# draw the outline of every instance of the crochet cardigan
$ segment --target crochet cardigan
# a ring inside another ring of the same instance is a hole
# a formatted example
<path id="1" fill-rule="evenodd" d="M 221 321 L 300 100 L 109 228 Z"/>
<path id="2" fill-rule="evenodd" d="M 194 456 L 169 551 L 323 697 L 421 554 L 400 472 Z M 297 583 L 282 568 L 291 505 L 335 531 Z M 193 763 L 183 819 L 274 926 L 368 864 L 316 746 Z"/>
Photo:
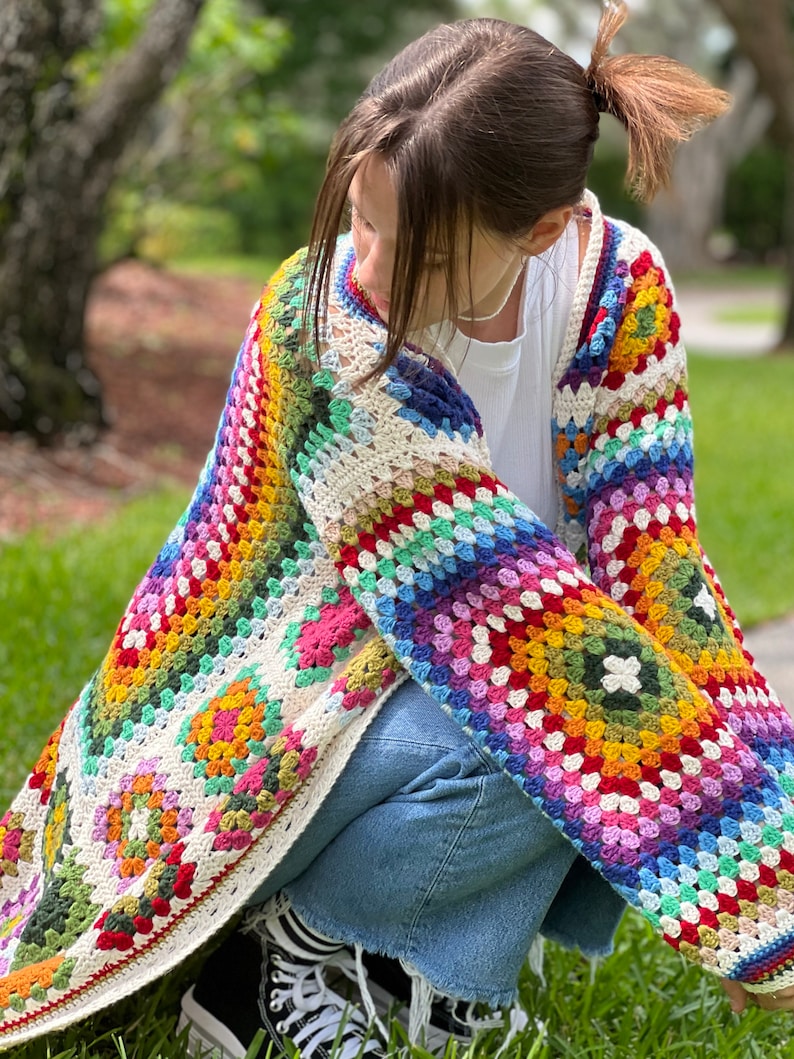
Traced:
<path id="1" fill-rule="evenodd" d="M 264 290 L 239 353 L 216 441 L 189 507 L 136 591 L 101 667 L 53 735 L 0 828 L 0 1048 L 63 1026 L 117 999 L 176 965 L 239 909 L 299 835 L 378 707 L 406 674 L 416 680 L 480 743 L 614 888 L 676 949 L 705 968 L 766 992 L 794 983 L 794 756 L 792 722 L 742 646 L 741 633 L 697 541 L 693 507 L 691 432 L 678 316 L 658 253 L 638 231 L 603 218 L 591 199 L 592 232 L 554 385 L 553 429 L 562 513 L 553 534 L 494 477 L 476 409 L 441 362 L 409 346 L 383 374 L 369 374 L 383 351 L 385 328 L 354 281 L 352 249 L 342 240 L 320 364 L 301 342 L 305 255 L 290 258 Z"/>

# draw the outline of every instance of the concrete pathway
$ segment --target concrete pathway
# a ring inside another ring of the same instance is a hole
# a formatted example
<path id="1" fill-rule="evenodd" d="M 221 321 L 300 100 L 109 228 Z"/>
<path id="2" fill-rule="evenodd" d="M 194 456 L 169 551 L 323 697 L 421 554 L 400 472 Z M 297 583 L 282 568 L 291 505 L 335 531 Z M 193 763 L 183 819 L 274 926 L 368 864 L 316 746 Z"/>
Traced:
<path id="1" fill-rule="evenodd" d="M 758 668 L 767 679 L 789 711 L 794 715 L 794 613 L 785 618 L 756 626 L 745 632 L 745 642 L 748 649 L 755 659 Z"/>
<path id="2" fill-rule="evenodd" d="M 768 313 L 783 314 L 784 292 L 780 287 L 751 286 L 741 287 L 727 285 L 722 287 L 682 286 L 676 289 L 683 341 L 688 348 L 703 354 L 719 356 L 759 356 L 768 352 L 775 346 L 779 332 L 779 324 L 763 318 Z M 759 318 L 756 322 L 735 322 L 731 320 L 731 314 L 758 314 Z"/>

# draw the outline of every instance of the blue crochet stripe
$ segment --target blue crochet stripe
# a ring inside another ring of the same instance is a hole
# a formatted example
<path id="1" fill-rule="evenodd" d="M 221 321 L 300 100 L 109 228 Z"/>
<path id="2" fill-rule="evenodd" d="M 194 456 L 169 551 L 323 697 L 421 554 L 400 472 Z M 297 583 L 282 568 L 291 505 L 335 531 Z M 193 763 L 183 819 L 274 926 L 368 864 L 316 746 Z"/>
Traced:
<path id="1" fill-rule="evenodd" d="M 456 433 L 467 442 L 474 434 L 482 435 L 482 424 L 472 401 L 448 370 L 436 359 L 430 358 L 423 364 L 401 352 L 385 373 L 388 381 L 386 392 L 402 404 L 396 414 L 421 427 L 429 436 L 435 437 L 440 430 L 452 439 Z"/>
<path id="2" fill-rule="evenodd" d="M 588 492 L 593 496 L 599 495 L 599 491 L 609 485 L 617 485 L 629 478 L 634 478 L 640 481 L 647 479 L 650 474 L 655 472 L 660 476 L 666 476 L 672 471 L 680 477 L 689 478 L 692 472 L 693 458 L 691 445 L 688 441 L 681 444 L 673 441 L 668 452 L 655 456 L 636 451 L 629 454 L 632 458 L 625 461 L 615 460 L 608 461 L 600 471 L 591 474 L 588 484 Z"/>
<path id="3" fill-rule="evenodd" d="M 628 263 L 617 261 L 618 250 L 622 241 L 622 232 L 614 223 L 607 221 L 604 225 L 604 241 L 598 266 L 591 302 L 585 315 L 584 325 L 586 336 L 558 384 L 559 389 L 569 386 L 576 393 L 585 381 L 593 387 L 597 386 L 607 368 L 609 356 L 622 316 L 627 294 L 626 280 L 629 275 Z M 590 322 L 595 320 L 603 312 L 603 318 L 594 327 Z"/>

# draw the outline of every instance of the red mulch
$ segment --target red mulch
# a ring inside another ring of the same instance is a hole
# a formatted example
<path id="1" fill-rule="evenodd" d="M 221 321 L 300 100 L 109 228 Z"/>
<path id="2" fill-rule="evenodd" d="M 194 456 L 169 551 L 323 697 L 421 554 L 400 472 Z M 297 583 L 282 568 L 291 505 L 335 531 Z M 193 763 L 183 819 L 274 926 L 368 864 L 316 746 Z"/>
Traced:
<path id="1" fill-rule="evenodd" d="M 211 446 L 236 354 L 260 286 L 252 281 L 233 278 L 212 279 L 165 272 L 137 262 L 124 262 L 107 271 L 96 283 L 89 304 L 87 323 L 89 363 L 103 384 L 107 414 L 112 424 L 94 447 L 37 449 L 29 440 L 0 435 L 0 538 L 17 535 L 37 525 L 54 526 L 98 518 L 129 496 L 148 489 L 165 477 L 192 485 Z"/>

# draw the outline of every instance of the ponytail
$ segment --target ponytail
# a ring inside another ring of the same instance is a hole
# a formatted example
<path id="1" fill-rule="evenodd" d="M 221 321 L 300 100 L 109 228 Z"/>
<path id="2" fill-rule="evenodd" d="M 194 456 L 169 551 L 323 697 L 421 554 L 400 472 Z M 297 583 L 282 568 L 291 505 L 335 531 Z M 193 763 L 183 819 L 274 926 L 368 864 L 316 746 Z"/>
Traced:
<path id="1" fill-rule="evenodd" d="M 628 131 L 629 150 L 626 182 L 640 201 L 650 201 L 659 189 L 669 183 L 676 146 L 729 108 L 730 95 L 712 86 L 687 66 L 667 57 L 630 54 L 610 57 L 607 53 L 613 39 L 627 18 L 628 13 L 624 0 L 608 0 L 600 21 L 590 64 L 583 74 L 598 110 L 615 116 Z"/>

